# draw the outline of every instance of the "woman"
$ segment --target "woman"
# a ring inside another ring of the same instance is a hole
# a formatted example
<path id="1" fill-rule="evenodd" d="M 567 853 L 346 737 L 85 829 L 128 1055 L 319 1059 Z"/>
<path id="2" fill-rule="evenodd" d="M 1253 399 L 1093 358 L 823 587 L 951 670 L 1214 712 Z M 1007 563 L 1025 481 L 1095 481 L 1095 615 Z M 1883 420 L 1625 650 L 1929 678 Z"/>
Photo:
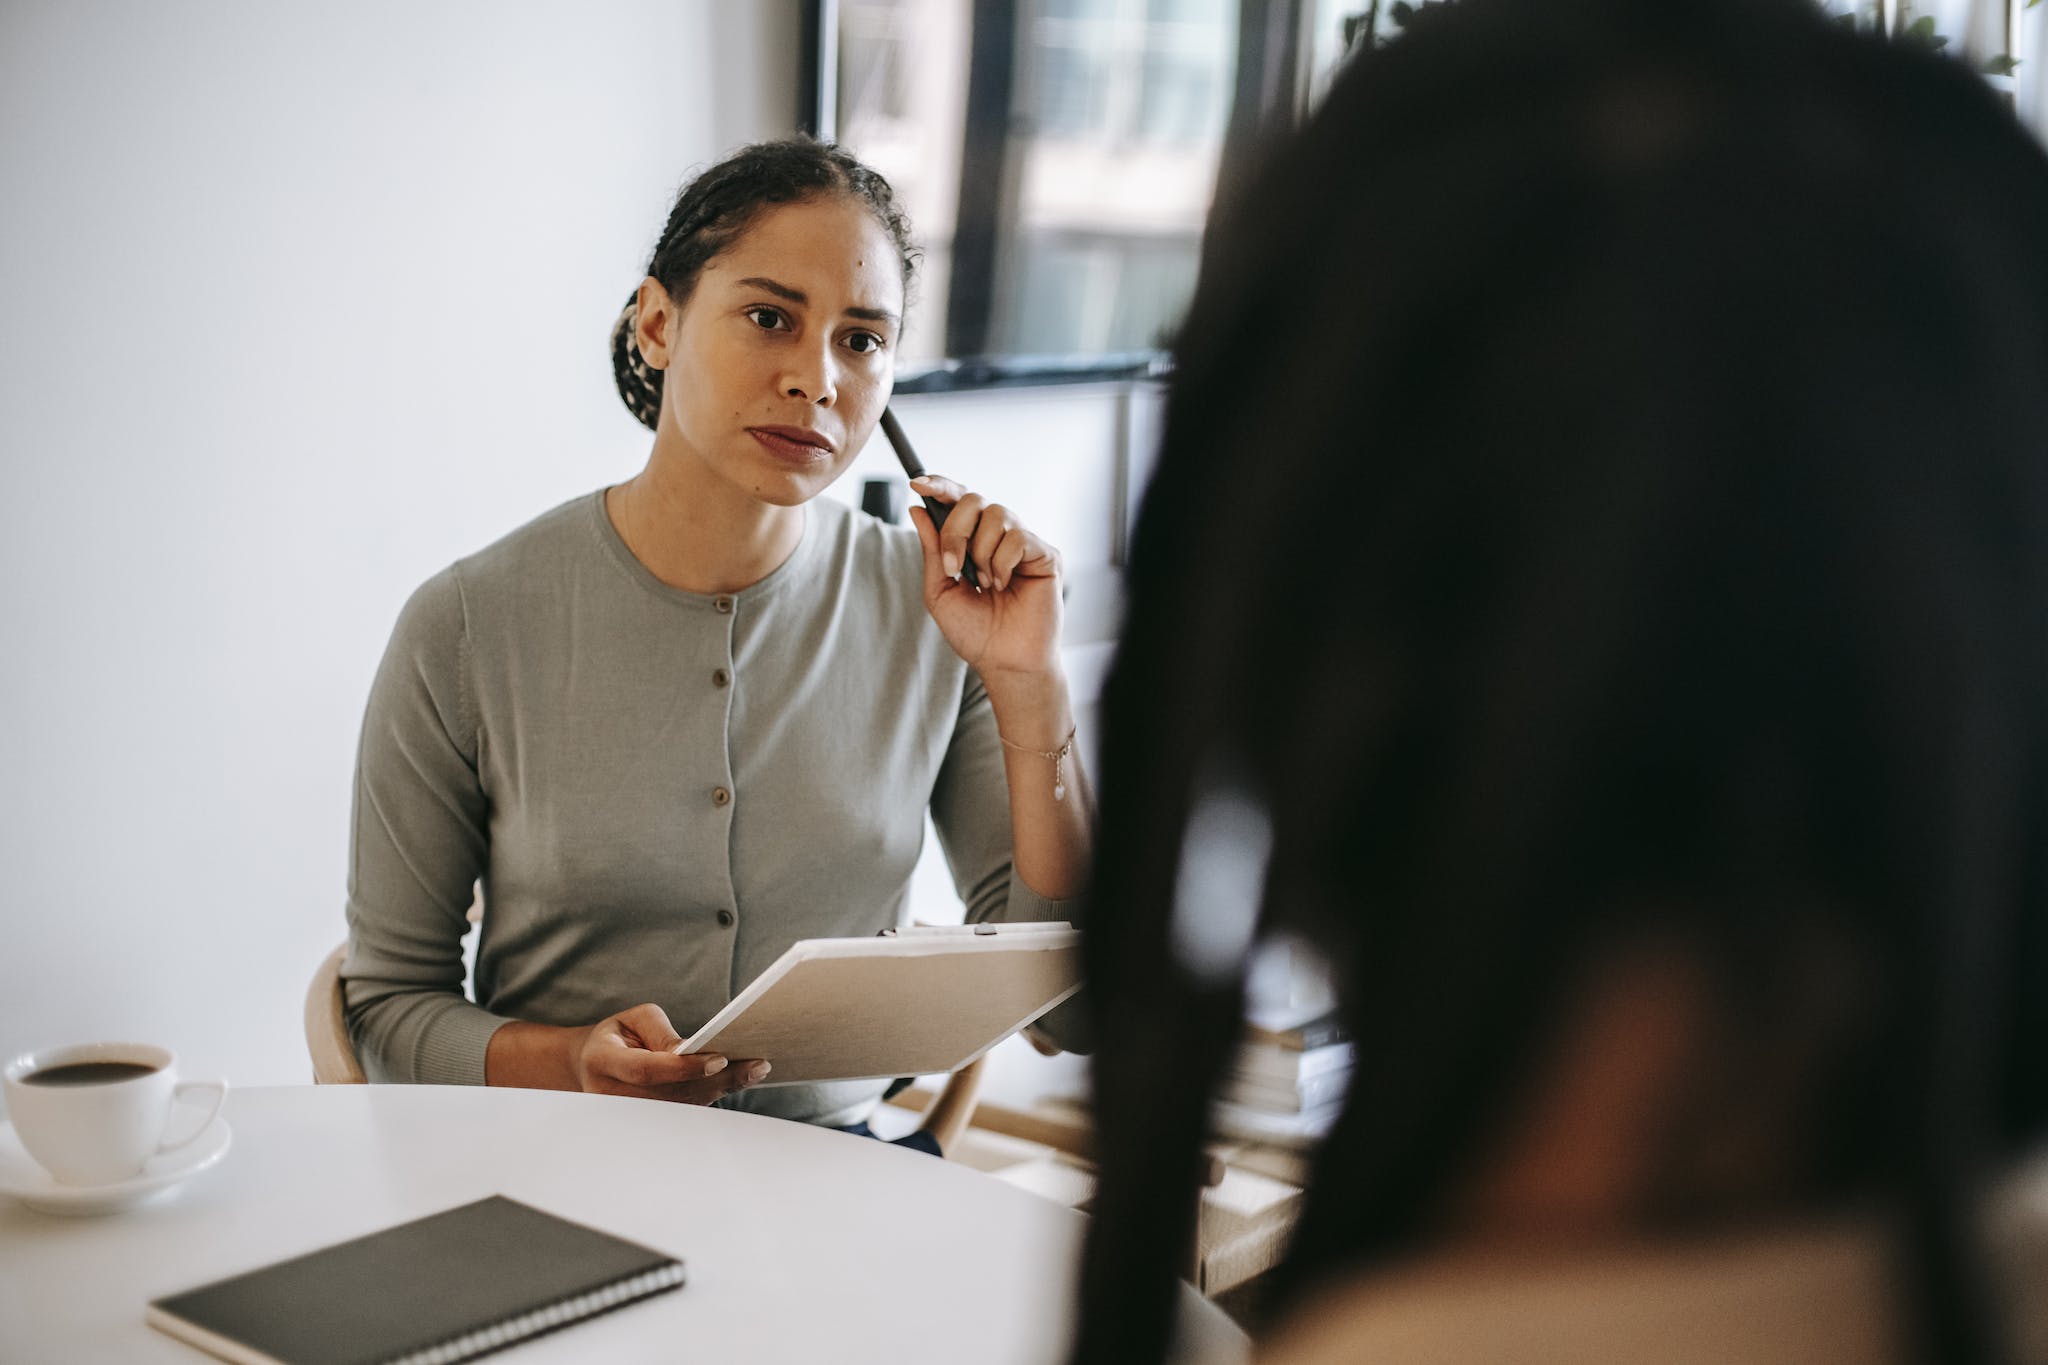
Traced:
<path id="1" fill-rule="evenodd" d="M 884 180 L 835 147 L 794 139 L 747 147 L 685 187 L 613 341 L 621 395 L 655 434 L 646 468 L 627 482 L 569 502 L 429 580 L 404 608 L 368 704 L 358 771 L 345 976 L 351 1033 L 372 1079 L 566 1088 L 740 1107 L 840 1127 L 861 1125 L 882 1089 L 872 1081 L 739 1091 L 768 1075 L 774 1062 L 671 1051 L 797 939 L 874 933 L 900 920 L 929 809 L 971 919 L 1070 919 L 1088 865 L 1088 800 L 1072 755 L 1073 717 L 1059 659 L 1059 556 L 1005 509 L 941 477 L 916 488 L 952 508 L 940 532 L 919 507 L 914 539 L 819 496 L 867 442 L 888 400 L 913 259 L 906 224 Z M 484 904 L 472 1002 L 463 997 L 460 941 L 475 881 Z"/>
<path id="2" fill-rule="evenodd" d="M 1359 1058 L 1342 1112 L 1320 1150 L 1264 1331 L 1272 1361 L 1977 1362 L 2048 1359 L 2046 1205 L 1993 1197 L 2048 1115 L 2048 160 L 1966 67 L 1846 31 L 1807 5 L 1764 0 L 1465 0 L 1354 68 L 1211 236 L 1134 552 L 1126 639 L 1105 698 L 1101 898 L 1120 912 L 1088 941 L 1102 1040 L 1094 1072 L 1102 1168 L 1087 1254 L 1079 1361 L 1139 1365 L 1164 1358 L 1175 1272 L 1190 1237 L 1203 1118 L 1239 1030 L 1239 965 L 1258 934 L 1311 941 L 1331 963 Z"/>

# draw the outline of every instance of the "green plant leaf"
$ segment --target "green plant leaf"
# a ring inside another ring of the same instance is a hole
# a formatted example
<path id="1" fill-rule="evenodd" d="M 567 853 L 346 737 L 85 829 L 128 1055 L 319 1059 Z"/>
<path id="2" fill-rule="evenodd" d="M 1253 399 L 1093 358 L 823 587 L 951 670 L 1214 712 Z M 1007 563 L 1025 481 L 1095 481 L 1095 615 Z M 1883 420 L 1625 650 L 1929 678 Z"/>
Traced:
<path id="1" fill-rule="evenodd" d="M 1907 40 L 1931 50 L 1939 50 L 1945 47 L 1948 41 L 1946 36 L 1939 34 L 1936 30 L 1934 16 L 1924 15 L 1913 20 L 1902 35 Z"/>
<path id="2" fill-rule="evenodd" d="M 2008 54 L 1998 54 L 1987 59 L 1982 68 L 1983 74 L 2002 76 L 2010 76 L 2021 63 L 2020 59 L 2015 58 Z"/>

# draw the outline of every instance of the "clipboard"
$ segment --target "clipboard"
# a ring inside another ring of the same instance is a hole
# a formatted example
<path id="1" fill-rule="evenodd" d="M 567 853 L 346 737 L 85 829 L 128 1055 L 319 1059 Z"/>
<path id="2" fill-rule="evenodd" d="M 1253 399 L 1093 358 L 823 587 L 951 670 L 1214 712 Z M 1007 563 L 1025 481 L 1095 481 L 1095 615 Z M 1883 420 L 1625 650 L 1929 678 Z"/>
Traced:
<path id="1" fill-rule="evenodd" d="M 735 1060 L 765 1058 L 773 1068 L 764 1085 L 915 1076 L 956 1071 L 1074 994 L 1080 988 L 1079 932 L 1063 921 L 892 929 L 874 937 L 799 940 L 676 1050 L 680 1055 L 711 1050 Z"/>

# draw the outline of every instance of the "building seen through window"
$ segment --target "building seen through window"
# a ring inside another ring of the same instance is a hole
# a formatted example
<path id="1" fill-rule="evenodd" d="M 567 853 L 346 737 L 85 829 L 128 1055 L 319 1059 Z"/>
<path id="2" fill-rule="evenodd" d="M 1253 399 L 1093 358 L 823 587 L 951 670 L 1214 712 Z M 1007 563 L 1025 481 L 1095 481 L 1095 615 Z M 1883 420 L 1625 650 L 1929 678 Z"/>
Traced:
<path id="1" fill-rule="evenodd" d="M 910 366 L 948 356 L 1084 357 L 1162 348 L 1191 293 L 1230 108 L 1237 52 L 1237 0 L 841 0 L 837 136 L 897 185 L 928 254 L 915 327 L 900 357 Z"/>

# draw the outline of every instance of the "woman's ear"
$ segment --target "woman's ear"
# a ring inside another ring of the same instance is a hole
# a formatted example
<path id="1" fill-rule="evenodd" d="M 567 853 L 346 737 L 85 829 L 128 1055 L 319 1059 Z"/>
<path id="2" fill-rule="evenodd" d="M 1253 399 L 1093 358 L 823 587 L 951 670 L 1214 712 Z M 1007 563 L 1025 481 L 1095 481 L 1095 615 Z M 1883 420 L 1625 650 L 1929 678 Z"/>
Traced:
<path id="1" fill-rule="evenodd" d="M 1469 1236 L 1510 1239 L 1612 1233 L 1640 1225 L 1661 1196 L 1673 1116 L 1697 1083 L 1703 1047 L 1714 1035 L 1713 988 L 1705 963 L 1681 944 L 1650 941 L 1600 952 L 1589 962 L 1548 1047 L 1537 1049 L 1522 1080 L 1526 1092 L 1487 1143 L 1455 1216 Z"/>
<path id="2" fill-rule="evenodd" d="M 678 312 L 666 290 L 658 280 L 649 275 L 639 286 L 636 322 L 636 343 L 645 362 L 651 369 L 666 370 L 669 364 L 669 355 L 673 329 Z"/>

